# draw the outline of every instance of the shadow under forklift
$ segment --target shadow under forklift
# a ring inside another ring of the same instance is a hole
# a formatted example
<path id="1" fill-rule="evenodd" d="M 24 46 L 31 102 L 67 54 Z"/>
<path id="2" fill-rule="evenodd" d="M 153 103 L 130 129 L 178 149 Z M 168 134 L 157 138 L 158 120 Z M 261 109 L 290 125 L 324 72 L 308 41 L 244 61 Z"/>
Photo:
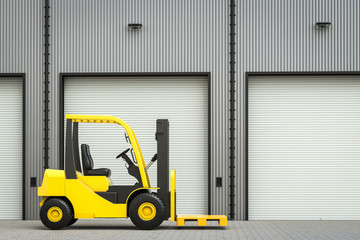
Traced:
<path id="1" fill-rule="evenodd" d="M 38 196 L 42 197 L 40 204 L 40 217 L 43 224 L 50 229 L 60 229 L 72 225 L 80 218 L 125 218 L 130 217 L 131 221 L 140 229 L 155 229 L 165 220 L 176 221 L 178 226 L 184 225 L 186 221 L 197 221 L 199 226 L 206 226 L 207 221 L 218 221 L 220 226 L 227 226 L 227 217 L 223 215 L 176 215 L 176 174 L 174 170 L 169 171 L 169 124 L 168 119 L 157 119 L 156 126 L 157 154 L 151 159 L 150 163 L 146 166 L 137 140 L 134 132 L 130 126 L 119 118 L 108 116 L 86 115 L 66 115 L 67 122 L 66 139 L 65 170 L 46 169 L 44 175 L 42 186 L 38 188 Z M 94 169 L 89 145 L 81 144 L 82 168 L 80 160 L 78 130 L 78 123 L 113 123 L 121 125 L 126 132 L 125 138 L 129 139 L 134 156 L 132 161 L 128 156 L 129 148 L 120 153 L 116 158 L 122 158 L 127 164 L 128 173 L 138 181 L 133 185 L 113 185 L 110 178 L 111 170 L 106 168 Z M 147 171 L 157 159 L 157 176 L 158 188 L 151 187 Z M 169 190 L 169 172 L 171 176 L 170 191 Z"/>

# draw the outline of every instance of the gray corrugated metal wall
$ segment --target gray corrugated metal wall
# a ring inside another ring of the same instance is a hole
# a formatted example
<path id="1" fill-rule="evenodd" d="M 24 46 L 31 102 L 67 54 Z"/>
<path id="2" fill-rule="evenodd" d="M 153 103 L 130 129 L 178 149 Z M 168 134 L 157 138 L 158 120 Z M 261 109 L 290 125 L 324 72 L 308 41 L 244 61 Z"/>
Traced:
<path id="1" fill-rule="evenodd" d="M 158 0 L 139 0 L 115 1 L 88 0 L 74 1 L 68 0 L 58 1 L 52 0 L 50 4 L 51 14 L 50 23 L 51 27 L 50 74 L 51 90 L 50 143 L 50 168 L 58 167 L 58 156 L 59 148 L 58 133 L 59 125 L 58 121 L 59 73 L 66 72 L 211 72 L 211 156 L 211 182 L 213 187 L 211 197 L 213 214 L 228 214 L 228 182 L 229 116 L 228 112 L 229 104 L 229 66 L 228 62 L 229 44 L 229 9 L 227 1 L 213 0 L 203 0 L 199 1 L 181 0 L 164 1 Z M 139 31 L 128 31 L 127 23 L 143 23 L 143 28 Z M 215 188 L 215 177 L 223 177 L 223 188 Z"/>
<path id="2" fill-rule="evenodd" d="M 27 210 L 25 215 L 26 219 L 37 219 L 39 210 L 38 205 L 37 188 L 30 188 L 30 177 L 37 177 L 37 183 L 41 183 L 43 162 L 42 151 L 42 103 L 43 86 L 42 78 L 43 66 L 42 57 L 43 59 L 42 48 L 43 16 L 42 11 L 43 9 L 41 0 L 34 0 L 30 1 L 26 0 L 0 0 L 0 7 L 0 73 L 26 73 L 26 129 L 26 148 L 25 152 L 26 158 L 26 172 L 25 176 L 26 202 L 25 206 Z"/>
<path id="3" fill-rule="evenodd" d="M 359 57 L 360 45 L 360 31 L 359 27 L 360 17 L 360 3 L 356 0 L 343 1 L 335 0 L 298 0 L 294 1 L 278 0 L 238 0 L 236 10 L 237 37 L 236 42 L 237 49 L 236 53 L 237 59 L 236 70 L 237 92 L 237 140 L 237 162 L 236 213 L 236 219 L 245 219 L 244 182 L 244 162 L 245 158 L 244 119 L 245 94 L 244 83 L 245 72 L 280 71 L 360 71 L 360 61 Z M 332 23 L 328 30 L 320 30 L 315 28 L 315 23 L 319 21 L 328 21 Z"/>

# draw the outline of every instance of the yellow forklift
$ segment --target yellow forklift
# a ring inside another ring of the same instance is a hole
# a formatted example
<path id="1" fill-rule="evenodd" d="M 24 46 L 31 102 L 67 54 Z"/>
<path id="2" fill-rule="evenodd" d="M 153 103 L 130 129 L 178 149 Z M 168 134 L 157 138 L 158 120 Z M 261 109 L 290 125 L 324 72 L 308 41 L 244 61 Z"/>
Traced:
<path id="1" fill-rule="evenodd" d="M 38 188 L 38 196 L 42 197 L 40 204 L 40 219 L 45 226 L 51 229 L 60 229 L 72 225 L 80 218 L 125 218 L 130 217 L 131 221 L 140 229 L 155 229 L 165 220 L 176 221 L 178 226 L 184 225 L 186 221 L 197 221 L 199 226 L 206 226 L 207 221 L 217 221 L 220 226 L 227 226 L 227 217 L 223 215 L 176 215 L 176 204 L 175 200 L 176 188 L 176 175 L 174 170 L 169 171 L 169 123 L 167 119 L 157 119 L 156 127 L 157 152 L 146 167 L 137 138 L 129 125 L 117 117 L 109 116 L 85 115 L 66 115 L 66 137 L 65 170 L 46 169 L 44 175 L 42 186 Z M 128 155 L 129 148 L 120 153 L 116 158 L 122 158 L 127 164 L 128 173 L 138 181 L 133 185 L 113 185 L 110 178 L 111 170 L 107 168 L 93 169 L 94 165 L 91 155 L 89 145 L 81 144 L 81 163 L 80 158 L 78 123 L 111 123 L 121 125 L 126 131 L 125 138 L 129 140 L 134 154 L 132 161 Z M 158 187 L 151 187 L 147 171 L 157 159 L 157 177 Z M 171 176 L 169 182 L 169 172 Z"/>

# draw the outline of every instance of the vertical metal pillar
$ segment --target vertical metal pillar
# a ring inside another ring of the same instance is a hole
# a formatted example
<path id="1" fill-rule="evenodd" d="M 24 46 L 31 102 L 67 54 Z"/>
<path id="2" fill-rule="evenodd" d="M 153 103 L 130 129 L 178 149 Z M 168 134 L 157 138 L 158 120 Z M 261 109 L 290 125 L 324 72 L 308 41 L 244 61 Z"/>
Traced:
<path id="1" fill-rule="evenodd" d="M 229 173 L 230 181 L 230 219 L 233 220 L 235 215 L 235 156 L 235 5 L 235 0 L 230 0 L 230 175 Z"/>
<path id="2" fill-rule="evenodd" d="M 44 169 L 50 168 L 49 167 L 49 113 L 49 63 L 50 47 L 49 36 L 50 38 L 49 30 L 50 26 L 49 22 L 50 14 L 50 0 L 45 0 L 44 13 L 44 21 L 45 19 L 44 28 L 44 82 L 44 103 L 45 107 L 44 112 Z"/>

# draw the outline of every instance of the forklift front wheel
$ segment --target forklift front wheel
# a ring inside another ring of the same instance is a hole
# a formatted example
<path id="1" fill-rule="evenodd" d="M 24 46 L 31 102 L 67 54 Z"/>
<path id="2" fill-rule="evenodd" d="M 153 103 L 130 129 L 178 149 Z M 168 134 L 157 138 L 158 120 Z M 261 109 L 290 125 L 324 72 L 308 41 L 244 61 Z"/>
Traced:
<path id="1" fill-rule="evenodd" d="M 67 202 L 62 199 L 58 198 L 52 198 L 47 200 L 41 208 L 40 211 L 40 218 L 43 224 L 47 227 L 54 230 L 60 229 L 68 226 L 70 222 L 73 218 L 73 214 L 72 209 Z"/>
<path id="2" fill-rule="evenodd" d="M 165 206 L 161 199 L 157 195 L 153 193 L 144 193 L 135 197 L 131 203 L 130 202 L 129 213 L 131 221 L 139 228 L 149 230 L 157 228 L 163 221 L 165 217 Z"/>

